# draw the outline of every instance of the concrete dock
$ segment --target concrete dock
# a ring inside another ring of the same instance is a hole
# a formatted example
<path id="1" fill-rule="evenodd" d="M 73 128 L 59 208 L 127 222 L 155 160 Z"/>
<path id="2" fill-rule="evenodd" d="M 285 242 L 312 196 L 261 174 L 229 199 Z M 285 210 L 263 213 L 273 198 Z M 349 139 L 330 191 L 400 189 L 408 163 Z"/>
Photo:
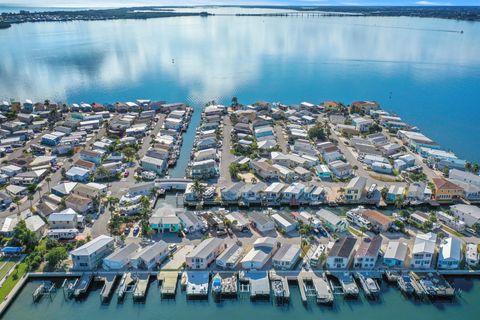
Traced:
<path id="1" fill-rule="evenodd" d="M 103 303 L 107 302 L 110 298 L 114 288 L 115 283 L 117 279 L 117 275 L 113 274 L 109 275 L 107 275 L 103 277 L 99 277 L 104 281 L 104 285 L 100 293 L 100 298 L 102 302 Z"/>
<path id="2" fill-rule="evenodd" d="M 140 275 L 136 275 L 137 279 L 137 282 L 135 287 L 133 291 L 133 299 L 136 301 L 140 301 L 145 299 L 148 288 L 150 278 L 150 274 L 138 274 Z"/>
<path id="3" fill-rule="evenodd" d="M 176 293 L 177 284 L 178 280 L 178 272 L 176 271 L 160 271 L 157 275 L 157 279 L 159 283 L 160 286 L 161 284 L 160 290 L 162 298 L 163 297 L 174 297 Z"/>

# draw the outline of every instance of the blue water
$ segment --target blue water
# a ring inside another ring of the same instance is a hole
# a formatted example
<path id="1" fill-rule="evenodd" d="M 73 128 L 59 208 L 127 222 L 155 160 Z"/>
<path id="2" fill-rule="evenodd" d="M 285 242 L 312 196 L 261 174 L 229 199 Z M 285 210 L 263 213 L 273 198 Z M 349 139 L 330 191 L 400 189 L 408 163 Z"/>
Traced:
<path id="1" fill-rule="evenodd" d="M 58 99 L 73 102 L 108 102 L 144 98 L 185 101 L 197 107 L 212 98 L 227 104 L 235 95 L 244 103 L 261 100 L 295 103 L 307 101 L 318 103 L 327 99 L 348 102 L 358 99 L 378 100 L 384 108 L 397 113 L 442 145 L 469 160 L 480 161 L 480 136 L 477 125 L 480 114 L 480 24 L 439 19 L 354 17 L 306 18 L 227 17 L 218 16 L 205 18 L 195 17 L 170 18 L 141 21 L 113 21 L 23 24 L 0 31 L 0 98 Z"/>
<path id="2" fill-rule="evenodd" d="M 397 288 L 383 285 L 381 297 L 378 301 L 369 301 L 362 296 L 357 300 L 345 300 L 340 296 L 336 296 L 334 307 L 319 306 L 314 303 L 302 304 L 298 287 L 291 286 L 291 301 L 289 305 L 277 306 L 272 301 L 252 302 L 247 298 L 236 300 L 228 300 L 216 304 L 211 297 L 208 301 L 198 301 L 187 300 L 185 294 L 178 289 L 176 299 L 161 299 L 158 284 L 154 282 L 150 284 L 146 300 L 144 304 L 133 303 L 131 295 L 127 296 L 123 304 L 117 303 L 115 295 L 109 305 L 102 305 L 99 298 L 100 289 L 90 292 L 86 300 L 77 302 L 70 300 L 65 300 L 60 289 L 51 302 L 46 296 L 40 303 L 33 304 L 31 294 L 39 283 L 29 283 L 20 294 L 17 299 L 4 316 L 3 320 L 36 319 L 60 319 L 79 320 L 88 319 L 92 320 L 109 319 L 123 320 L 142 319 L 186 320 L 191 319 L 203 320 L 220 319 L 245 320 L 256 319 L 301 320 L 314 319 L 347 320 L 357 319 L 366 320 L 407 320 L 420 319 L 453 320 L 460 319 L 464 320 L 477 319 L 480 311 L 478 300 L 480 296 L 480 281 L 471 279 L 455 280 L 457 287 L 463 288 L 462 293 L 456 300 L 432 303 L 415 301 L 404 297 Z"/>

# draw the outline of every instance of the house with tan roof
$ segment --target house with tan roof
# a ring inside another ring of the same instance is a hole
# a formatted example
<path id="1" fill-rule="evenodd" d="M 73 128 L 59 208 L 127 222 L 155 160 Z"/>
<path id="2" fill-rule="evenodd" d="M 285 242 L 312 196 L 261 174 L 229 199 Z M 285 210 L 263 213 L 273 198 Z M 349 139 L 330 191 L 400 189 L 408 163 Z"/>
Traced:
<path id="1" fill-rule="evenodd" d="M 452 182 L 442 178 L 433 178 L 434 190 L 434 199 L 440 202 L 449 202 L 458 198 L 462 197 L 463 193 L 463 189 L 458 185 Z"/>

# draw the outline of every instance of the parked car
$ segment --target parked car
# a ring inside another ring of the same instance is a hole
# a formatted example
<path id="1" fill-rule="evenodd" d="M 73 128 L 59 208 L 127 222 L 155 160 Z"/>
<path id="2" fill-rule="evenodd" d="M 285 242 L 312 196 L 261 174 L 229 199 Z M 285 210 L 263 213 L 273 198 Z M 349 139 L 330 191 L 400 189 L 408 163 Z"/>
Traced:
<path id="1" fill-rule="evenodd" d="M 175 244 L 170 244 L 168 247 L 169 251 L 172 252 L 176 251 L 177 249 L 177 245 Z"/>

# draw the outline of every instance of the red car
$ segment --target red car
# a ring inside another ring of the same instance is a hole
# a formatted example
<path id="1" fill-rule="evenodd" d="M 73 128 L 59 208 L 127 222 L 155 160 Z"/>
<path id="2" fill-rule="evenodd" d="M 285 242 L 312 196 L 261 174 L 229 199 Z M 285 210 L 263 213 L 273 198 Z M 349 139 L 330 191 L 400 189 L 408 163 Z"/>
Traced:
<path id="1" fill-rule="evenodd" d="M 128 177 L 129 176 L 129 172 L 127 171 L 124 172 L 124 177 Z"/>

